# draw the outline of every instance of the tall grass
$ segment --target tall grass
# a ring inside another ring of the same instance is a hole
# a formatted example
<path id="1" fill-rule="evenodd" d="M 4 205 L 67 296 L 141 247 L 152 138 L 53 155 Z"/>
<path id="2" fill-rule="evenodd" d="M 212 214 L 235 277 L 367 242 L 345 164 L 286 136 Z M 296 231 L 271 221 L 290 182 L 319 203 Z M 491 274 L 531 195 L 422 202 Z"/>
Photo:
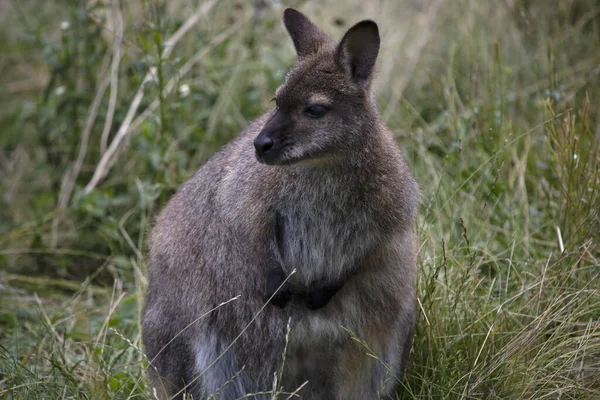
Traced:
<path id="1" fill-rule="evenodd" d="M 418 286 L 418 328 L 400 398 L 491 399 L 600 399 L 600 23 L 600 9 L 594 0 L 427 1 L 354 1 L 284 2 L 299 7 L 338 38 L 354 21 L 369 17 L 379 22 L 383 40 L 376 85 L 379 106 L 424 191 L 418 227 L 421 240 Z M 146 358 L 141 350 L 139 318 L 145 285 L 144 242 L 153 217 L 182 181 L 251 120 L 269 107 L 269 101 L 293 60 L 293 49 L 279 22 L 283 6 L 277 2 L 119 1 L 64 0 L 49 2 L 1 1 L 0 121 L 0 398 L 152 398 L 145 379 Z M 204 6 L 189 31 L 185 22 Z M 108 158 L 111 143 L 117 143 L 115 155 Z"/>

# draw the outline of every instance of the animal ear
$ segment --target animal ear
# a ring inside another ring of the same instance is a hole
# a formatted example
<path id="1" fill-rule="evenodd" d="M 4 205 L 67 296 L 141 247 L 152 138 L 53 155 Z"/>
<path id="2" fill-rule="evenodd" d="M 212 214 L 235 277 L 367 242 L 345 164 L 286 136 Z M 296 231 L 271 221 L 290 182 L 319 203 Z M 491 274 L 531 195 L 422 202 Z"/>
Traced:
<path id="1" fill-rule="evenodd" d="M 283 22 L 289 34 L 292 39 L 299 59 L 315 53 L 324 45 L 328 42 L 332 40 L 329 36 L 312 23 L 305 15 L 296 10 L 288 7 L 283 14 Z"/>
<path id="2" fill-rule="evenodd" d="M 377 24 L 369 19 L 358 23 L 349 29 L 342 39 L 337 50 L 336 59 L 339 67 L 346 72 L 350 73 L 355 82 L 362 84 L 368 84 L 376 62 L 380 46 L 380 39 Z"/>

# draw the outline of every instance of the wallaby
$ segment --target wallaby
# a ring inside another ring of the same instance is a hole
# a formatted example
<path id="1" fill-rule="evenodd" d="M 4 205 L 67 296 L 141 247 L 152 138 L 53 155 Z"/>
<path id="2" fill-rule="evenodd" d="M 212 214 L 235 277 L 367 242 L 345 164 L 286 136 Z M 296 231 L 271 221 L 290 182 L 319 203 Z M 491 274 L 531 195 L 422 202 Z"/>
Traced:
<path id="1" fill-rule="evenodd" d="M 181 397 L 185 391 L 195 399 L 211 398 L 227 400 L 258 392 L 253 398 L 269 399 L 274 388 L 290 393 L 296 391 L 302 399 L 373 399 L 393 396 L 410 351 L 415 315 L 416 238 L 414 226 L 420 191 L 377 110 L 371 83 L 380 43 L 377 24 L 369 19 L 355 24 L 338 44 L 295 9 L 286 9 L 282 18 L 297 51 L 297 61 L 276 93 L 275 107 L 251 123 L 244 132 L 209 160 L 173 197 L 157 219 L 149 244 L 149 282 L 143 319 L 143 336 L 152 384 L 160 398 Z"/>

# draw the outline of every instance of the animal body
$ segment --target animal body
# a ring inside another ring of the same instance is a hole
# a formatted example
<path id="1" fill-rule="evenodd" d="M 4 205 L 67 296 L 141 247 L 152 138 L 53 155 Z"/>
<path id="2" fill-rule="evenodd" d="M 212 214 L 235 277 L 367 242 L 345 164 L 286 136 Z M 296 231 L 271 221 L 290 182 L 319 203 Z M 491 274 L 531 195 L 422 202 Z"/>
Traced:
<path id="1" fill-rule="evenodd" d="M 276 375 L 278 388 L 290 393 L 306 383 L 297 393 L 302 399 L 373 399 L 392 395 L 401 376 L 411 344 L 415 309 L 413 284 L 416 265 L 416 244 L 414 224 L 419 196 L 418 187 L 377 110 L 371 86 L 380 40 L 376 23 L 364 20 L 351 27 L 340 42 L 335 41 L 296 10 L 286 9 L 283 20 L 296 48 L 297 61 L 276 93 L 276 107 L 251 123 L 239 136 L 220 151 L 183 185 L 158 217 L 149 242 L 149 282 L 143 319 L 143 335 L 152 385 L 160 398 L 181 397 L 185 391 L 197 399 L 212 398 L 228 400 L 259 392 L 254 398 L 268 398 Z M 352 339 L 353 335 L 365 342 L 369 349 Z M 286 340 L 288 321 L 291 329 Z"/>

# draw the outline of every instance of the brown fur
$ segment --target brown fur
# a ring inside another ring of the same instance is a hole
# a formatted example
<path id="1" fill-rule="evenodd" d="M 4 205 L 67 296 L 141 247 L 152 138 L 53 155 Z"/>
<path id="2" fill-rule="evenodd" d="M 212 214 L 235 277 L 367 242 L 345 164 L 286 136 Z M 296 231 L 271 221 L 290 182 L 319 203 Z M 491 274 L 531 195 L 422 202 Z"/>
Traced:
<path id="1" fill-rule="evenodd" d="M 298 60 L 277 92 L 277 107 L 251 123 L 242 134 L 213 157 L 174 196 L 158 218 L 150 239 L 150 280 L 143 320 L 143 338 L 151 366 L 152 384 L 163 397 L 171 396 L 186 386 L 195 399 L 207 397 L 237 375 L 215 398 L 229 399 L 272 388 L 274 375 L 280 371 L 287 323 L 291 317 L 291 330 L 281 386 L 290 393 L 307 380 L 307 384 L 299 393 L 304 399 L 368 399 L 391 395 L 404 368 L 414 326 L 414 280 L 416 257 L 414 222 L 419 196 L 418 188 L 393 139 L 379 116 L 371 89 L 371 75 L 380 45 L 377 27 L 371 20 L 356 24 L 338 44 L 297 11 L 289 9 L 284 12 L 284 22 L 297 50 Z M 373 360 L 342 326 L 364 340 L 381 361 Z M 277 286 L 295 268 L 296 272 L 259 314 L 260 310 Z M 208 368 L 258 313 L 258 317 L 233 346 Z M 240 298 L 221 307 L 182 330 L 207 311 L 239 294 Z M 308 111 L 316 103 L 327 111 L 316 119 Z M 271 146 L 260 147 L 266 140 Z"/>

